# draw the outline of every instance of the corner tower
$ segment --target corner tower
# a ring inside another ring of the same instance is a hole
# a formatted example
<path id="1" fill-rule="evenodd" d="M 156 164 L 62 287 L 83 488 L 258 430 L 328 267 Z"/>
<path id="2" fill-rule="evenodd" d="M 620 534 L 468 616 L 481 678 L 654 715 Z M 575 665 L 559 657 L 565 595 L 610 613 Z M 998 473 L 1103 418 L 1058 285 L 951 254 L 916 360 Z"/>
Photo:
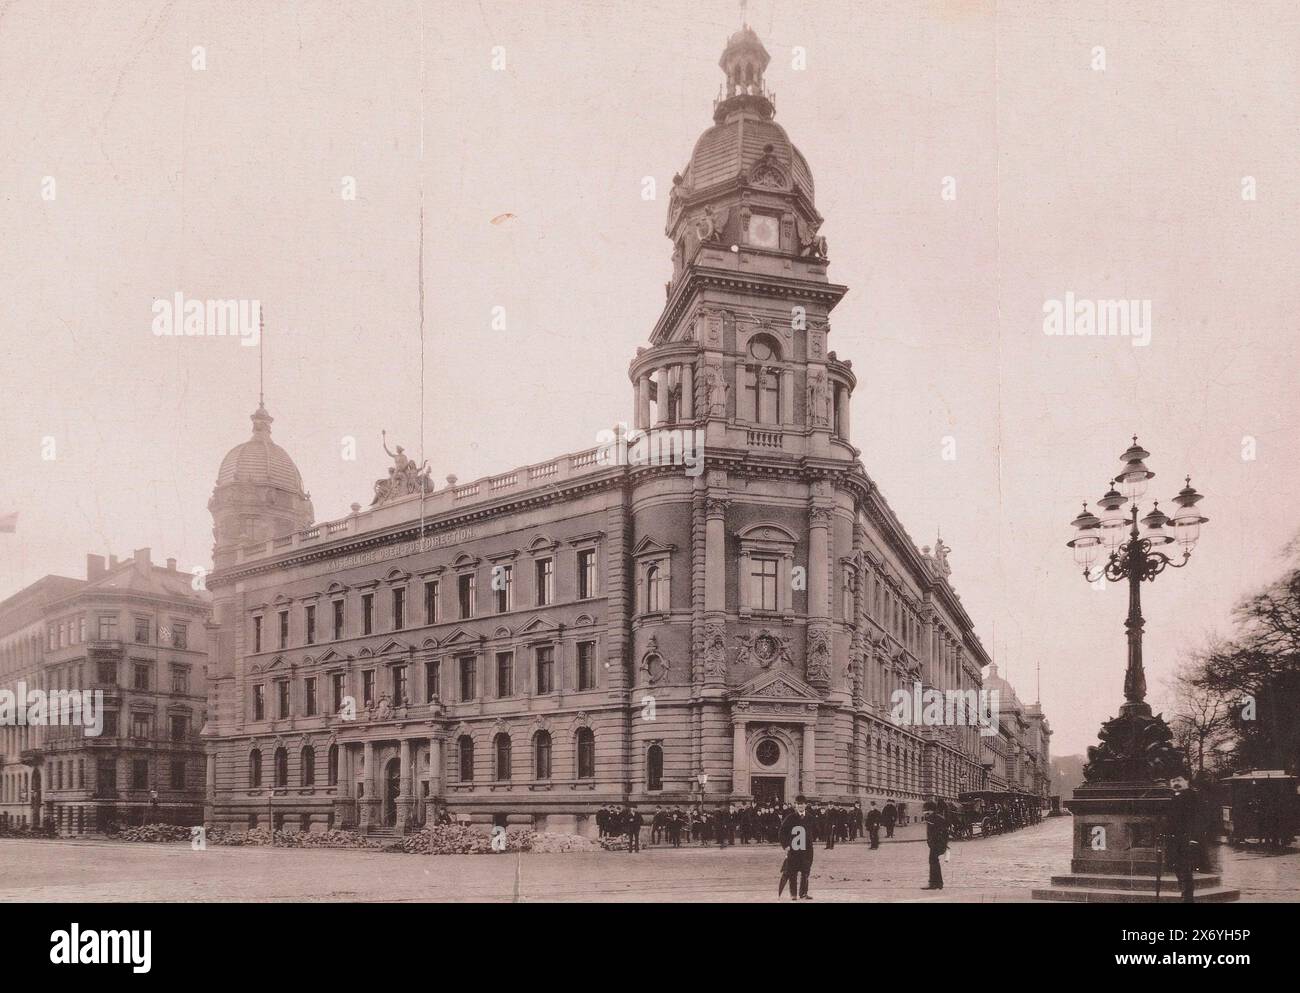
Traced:
<path id="1" fill-rule="evenodd" d="M 776 102 L 763 77 L 771 58 L 754 31 L 746 26 L 729 38 L 718 64 L 726 77 L 714 105 L 714 124 L 699 137 L 685 170 L 674 177 L 665 232 L 674 246 L 666 306 L 651 334 L 649 348 L 640 349 L 629 370 L 635 391 L 635 427 L 642 428 L 704 422 L 708 446 L 812 456 L 853 459 L 858 454 L 848 442 L 849 400 L 856 383 L 850 364 L 827 351 L 828 314 L 848 290 L 827 279 L 828 251 L 814 199 L 814 181 L 806 160 L 774 118 Z"/>

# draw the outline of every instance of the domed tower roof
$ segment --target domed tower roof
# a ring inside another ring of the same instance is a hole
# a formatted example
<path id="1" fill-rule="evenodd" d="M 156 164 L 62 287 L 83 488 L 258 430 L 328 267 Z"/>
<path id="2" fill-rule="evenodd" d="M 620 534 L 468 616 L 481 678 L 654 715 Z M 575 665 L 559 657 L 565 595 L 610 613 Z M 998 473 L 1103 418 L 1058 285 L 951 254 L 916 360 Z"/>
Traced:
<path id="1" fill-rule="evenodd" d="M 795 190 L 804 195 L 811 206 L 814 199 L 814 181 L 806 159 L 792 143 L 783 127 L 773 121 L 775 111 L 774 94 L 767 88 L 762 76 L 771 58 L 753 30 L 747 26 L 731 36 L 718 63 L 726 77 L 714 107 L 714 125 L 701 135 L 681 176 L 682 193 L 701 194 L 714 187 L 729 185 L 739 177 L 773 189 Z"/>
<path id="2" fill-rule="evenodd" d="M 232 448 L 222 461 L 217 475 L 216 486 L 237 482 L 268 484 L 298 493 L 303 493 L 302 479 L 298 469 L 286 451 L 270 439 L 270 426 L 273 419 L 260 403 L 257 411 L 252 414 L 253 434 L 250 439 Z"/>
<path id="3" fill-rule="evenodd" d="M 212 496 L 208 505 L 214 521 L 214 562 L 219 569 L 235 561 L 238 547 L 287 534 L 310 525 L 314 518 L 314 510 L 298 469 L 286 451 L 270 439 L 270 427 L 273 419 L 260 402 L 252 416 L 253 430 L 251 438 L 231 449 L 221 462 Z"/>

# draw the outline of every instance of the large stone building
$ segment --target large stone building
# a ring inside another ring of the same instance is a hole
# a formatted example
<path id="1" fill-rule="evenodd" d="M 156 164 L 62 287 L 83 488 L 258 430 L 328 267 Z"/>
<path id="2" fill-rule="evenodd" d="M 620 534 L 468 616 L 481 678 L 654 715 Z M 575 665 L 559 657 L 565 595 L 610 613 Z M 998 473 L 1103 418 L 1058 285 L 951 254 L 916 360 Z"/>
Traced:
<path id="1" fill-rule="evenodd" d="M 208 727 L 208 819 L 221 823 L 404 830 L 443 810 L 477 821 L 588 831 L 594 810 L 609 802 L 678 803 L 803 794 L 842 801 L 947 795 L 988 784 L 976 728 L 901 726 L 890 720 L 891 692 L 922 686 L 978 691 L 988 658 L 950 582 L 946 547 L 917 548 L 864 468 L 848 433 L 856 373 L 829 348 L 829 315 L 848 289 L 829 280 L 811 169 L 779 124 L 763 79 L 769 55 L 748 27 L 729 39 L 720 63 L 726 79 L 712 119 L 673 186 L 667 218 L 673 265 L 665 308 L 630 366 L 635 427 L 661 441 L 703 436 L 702 472 L 673 459 L 610 459 L 602 448 L 565 455 L 436 492 L 400 449 L 370 508 L 317 525 L 297 468 L 270 436 L 270 417 L 259 407 L 252 438 L 225 457 L 214 492 L 213 665 Z"/>
<path id="2" fill-rule="evenodd" d="M 106 830 L 110 824 L 153 822 L 199 823 L 203 799 L 203 744 L 197 732 L 204 722 L 206 702 L 206 625 L 210 612 L 205 592 L 193 590 L 193 577 L 177 570 L 174 558 L 162 566 L 152 563 L 150 548 L 141 548 L 127 561 L 88 555 L 86 580 L 50 575 L 0 603 L 0 691 L 38 690 L 45 695 L 83 690 L 102 694 L 102 732 L 95 736 L 80 724 L 54 723 L 48 707 L 44 724 L 0 724 L 0 816 L 9 824 L 52 827 L 64 835 Z"/>
<path id="3" fill-rule="evenodd" d="M 988 789 L 1021 792 L 1035 795 L 1043 807 L 1048 805 L 1052 791 L 1050 748 L 1051 731 L 1040 704 L 1023 704 L 1013 686 L 999 674 L 998 665 L 992 664 L 984 679 L 984 688 L 990 693 L 997 691 L 999 698 L 998 734 L 985 740 L 985 766 L 989 770 Z"/>

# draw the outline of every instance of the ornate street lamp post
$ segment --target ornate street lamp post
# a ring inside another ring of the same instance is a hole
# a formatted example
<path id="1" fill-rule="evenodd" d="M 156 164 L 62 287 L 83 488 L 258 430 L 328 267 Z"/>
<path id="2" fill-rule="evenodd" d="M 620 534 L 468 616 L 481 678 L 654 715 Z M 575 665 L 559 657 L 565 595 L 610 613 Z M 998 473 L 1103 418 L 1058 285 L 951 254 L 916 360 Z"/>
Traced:
<path id="1" fill-rule="evenodd" d="M 1161 856 L 1160 836 L 1169 799 L 1168 779 L 1187 772 L 1184 756 L 1174 743 L 1169 727 L 1147 704 L 1142 642 L 1145 621 L 1141 611 L 1141 586 L 1169 568 L 1180 568 L 1187 564 L 1206 518 L 1195 507 L 1202 497 L 1189 483 L 1172 500 L 1178 508 L 1171 519 L 1155 503 L 1139 521 L 1139 504 L 1153 475 L 1144 461 L 1151 455 L 1134 440 L 1121 457 L 1123 467 L 1099 502 L 1100 517 L 1085 506 L 1074 520 L 1075 536 L 1068 544 L 1087 581 L 1128 582 L 1127 651 L 1123 702 L 1118 715 L 1102 725 L 1098 745 L 1089 747 L 1083 782 L 1067 805 L 1074 818 L 1074 853 L 1071 876 L 1053 877 L 1054 889 L 1035 891 L 1035 896 L 1047 899 L 1121 900 L 1157 896 Z M 1205 892 L 1211 899 L 1236 899 L 1235 891 L 1212 888 Z M 1093 573 L 1100 553 L 1108 553 L 1105 562 Z"/>

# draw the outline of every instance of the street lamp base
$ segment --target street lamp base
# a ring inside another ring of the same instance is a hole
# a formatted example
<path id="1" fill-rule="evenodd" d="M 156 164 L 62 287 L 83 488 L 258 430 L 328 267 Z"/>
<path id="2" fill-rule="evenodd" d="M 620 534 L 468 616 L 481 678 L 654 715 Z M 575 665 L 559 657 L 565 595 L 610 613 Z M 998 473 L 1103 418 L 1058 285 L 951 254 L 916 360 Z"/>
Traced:
<path id="1" fill-rule="evenodd" d="M 1033 899 L 1076 902 L 1176 902 L 1181 899 L 1179 883 L 1164 851 L 1162 834 L 1173 790 L 1147 782 L 1088 784 L 1077 789 L 1066 805 L 1074 818 L 1073 849 L 1070 875 L 1051 877 L 1051 888 L 1033 890 Z M 1194 896 L 1198 902 L 1230 902 L 1239 899 L 1239 891 L 1223 887 L 1218 875 L 1200 874 L 1194 875 Z"/>

